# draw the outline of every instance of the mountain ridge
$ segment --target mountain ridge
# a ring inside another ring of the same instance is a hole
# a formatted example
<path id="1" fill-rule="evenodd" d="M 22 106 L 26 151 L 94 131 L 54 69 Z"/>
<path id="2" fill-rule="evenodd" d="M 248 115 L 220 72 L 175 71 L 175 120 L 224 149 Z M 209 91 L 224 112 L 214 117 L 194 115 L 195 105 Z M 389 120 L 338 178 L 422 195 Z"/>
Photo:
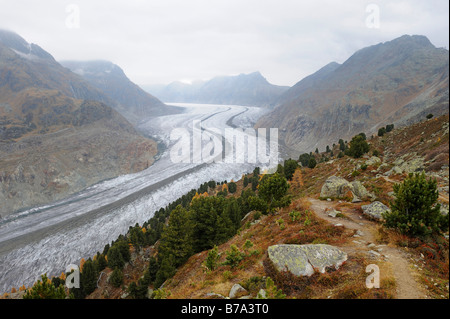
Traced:
<path id="1" fill-rule="evenodd" d="M 289 88 L 285 86 L 279 86 L 269 83 L 265 77 L 258 71 L 247 74 L 241 73 L 242 74 L 231 76 L 217 76 L 207 81 L 195 81 L 191 84 L 184 83 L 177 81 L 162 87 L 158 85 L 145 87 L 147 91 L 167 102 L 190 103 L 221 104 L 229 104 L 266 107 L 272 106 L 280 95 Z"/>
<path id="2" fill-rule="evenodd" d="M 400 125 L 416 120 L 429 110 L 439 114 L 448 113 L 448 50 L 435 48 L 425 36 L 405 36 L 359 50 L 343 63 L 323 77 L 315 73 L 300 81 L 285 93 L 284 97 L 274 110 L 259 120 L 256 127 L 278 127 L 281 131 L 280 138 L 287 148 L 286 153 L 292 153 L 300 151 L 308 152 L 318 147 L 323 149 L 329 142 L 337 137 L 349 138 L 359 132 L 376 133 L 378 126 L 387 121 Z M 319 78 L 312 87 L 306 83 L 315 77 Z"/>
<path id="3" fill-rule="evenodd" d="M 117 65 L 110 61 L 104 60 L 76 61 L 70 60 L 60 61 L 60 64 L 85 79 L 93 86 L 106 94 L 109 98 L 117 103 L 119 111 L 131 122 L 137 123 L 145 117 L 149 117 L 179 113 L 179 109 L 175 107 L 166 105 L 155 97 L 142 89 L 128 78 L 123 70 Z"/>
<path id="4" fill-rule="evenodd" d="M 118 107 L 115 101 L 77 75 L 57 63 L 50 54 L 39 47 L 28 43 L 20 36 L 12 32 L 0 31 L 0 203 L 0 217 L 29 207 L 45 204 L 65 197 L 102 180 L 145 169 L 153 163 L 157 150 L 156 142 L 139 135 L 133 126 L 113 107 Z"/>

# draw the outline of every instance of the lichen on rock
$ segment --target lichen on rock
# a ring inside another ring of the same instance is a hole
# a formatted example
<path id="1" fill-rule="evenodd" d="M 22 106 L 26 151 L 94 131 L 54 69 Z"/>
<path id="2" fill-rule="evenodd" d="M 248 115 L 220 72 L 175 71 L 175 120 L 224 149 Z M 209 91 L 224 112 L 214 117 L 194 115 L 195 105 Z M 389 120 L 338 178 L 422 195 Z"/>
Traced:
<path id="1" fill-rule="evenodd" d="M 346 253 L 331 245 L 322 244 L 292 245 L 284 244 L 282 245 L 276 245 L 268 247 L 268 256 L 278 271 L 288 271 L 294 275 L 299 276 L 311 276 L 316 270 L 322 273 L 325 273 L 327 268 L 329 267 L 337 269 L 347 260 L 347 255 Z"/>

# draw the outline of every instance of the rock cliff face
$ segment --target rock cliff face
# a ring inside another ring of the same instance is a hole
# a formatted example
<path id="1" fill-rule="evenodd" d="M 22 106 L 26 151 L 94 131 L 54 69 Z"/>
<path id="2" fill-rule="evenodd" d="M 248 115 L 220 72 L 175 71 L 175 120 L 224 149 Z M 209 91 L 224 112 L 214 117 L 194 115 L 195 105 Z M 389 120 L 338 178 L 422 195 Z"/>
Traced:
<path id="1" fill-rule="evenodd" d="M 378 128 L 394 123 L 396 127 L 415 121 L 430 112 L 436 115 L 448 112 L 449 57 L 448 50 L 435 48 L 425 36 L 403 36 L 397 39 L 359 50 L 342 65 L 332 63 L 296 84 L 279 99 L 280 103 L 272 112 L 266 115 L 257 123 L 256 127 L 277 127 L 280 131 L 279 136 L 291 156 L 298 156 L 299 152 L 309 152 L 318 147 L 323 150 L 326 146 L 336 142 L 339 138 L 348 139 L 361 132 L 368 134 L 377 132 Z"/>
<path id="2" fill-rule="evenodd" d="M 46 203 L 60 199 L 102 180 L 141 170 L 152 164 L 158 148 L 155 141 L 140 136 L 126 119 L 106 103 L 115 103 L 105 94 L 92 86 L 80 77 L 59 65 L 51 55 L 36 45 L 28 43 L 18 35 L 5 31 L 0 32 L 0 216 L 4 216 L 25 208 Z"/>

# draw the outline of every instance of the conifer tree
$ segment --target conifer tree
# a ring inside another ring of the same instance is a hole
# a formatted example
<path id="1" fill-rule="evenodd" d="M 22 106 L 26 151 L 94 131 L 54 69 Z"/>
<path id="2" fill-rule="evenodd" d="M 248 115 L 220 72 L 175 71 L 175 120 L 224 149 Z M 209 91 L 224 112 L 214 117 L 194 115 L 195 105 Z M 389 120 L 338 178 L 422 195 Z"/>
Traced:
<path id="1" fill-rule="evenodd" d="M 39 280 L 29 289 L 28 289 L 22 299 L 65 299 L 66 295 L 63 284 L 56 288 L 48 278 L 46 274 L 41 276 L 41 280 Z"/>
<path id="2" fill-rule="evenodd" d="M 84 291 L 84 294 L 87 295 L 91 294 L 95 289 L 97 285 L 98 274 L 95 268 L 93 261 L 89 258 L 84 264 L 83 271 L 80 275 L 80 281 L 81 289 L 85 290 Z"/>
<path id="3" fill-rule="evenodd" d="M 288 180 L 292 180 L 293 175 L 295 171 L 299 166 L 296 160 L 289 159 L 285 161 L 284 166 L 284 174 L 281 174 Z"/>
<path id="4" fill-rule="evenodd" d="M 386 227 L 398 229 L 401 233 L 412 236 L 426 237 L 433 234 L 439 234 L 448 230 L 449 224 L 449 219 L 448 215 L 445 216 L 440 213 L 440 204 L 437 202 L 439 195 L 437 188 L 437 183 L 435 179 L 427 179 L 425 173 L 423 172 L 419 174 L 411 174 L 400 184 L 394 184 L 395 201 L 391 205 L 391 212 L 383 215 Z"/>
<path id="5" fill-rule="evenodd" d="M 115 268 L 112 273 L 109 279 L 110 283 L 115 287 L 118 288 L 122 285 L 123 281 L 123 273 L 121 269 L 117 268 Z"/>
<path id="6" fill-rule="evenodd" d="M 188 211 L 180 205 L 179 205 L 171 212 L 167 228 L 165 227 L 161 237 L 161 240 L 158 252 L 162 260 L 168 256 L 174 256 L 174 266 L 177 267 L 184 263 L 193 253 L 193 247 L 191 225 Z"/>
<path id="7" fill-rule="evenodd" d="M 176 268 L 174 265 L 174 260 L 173 256 L 167 256 L 162 260 L 161 265 L 156 275 L 156 278 L 154 284 L 155 288 L 159 288 L 167 279 L 172 277 L 174 276 L 176 272 Z"/>

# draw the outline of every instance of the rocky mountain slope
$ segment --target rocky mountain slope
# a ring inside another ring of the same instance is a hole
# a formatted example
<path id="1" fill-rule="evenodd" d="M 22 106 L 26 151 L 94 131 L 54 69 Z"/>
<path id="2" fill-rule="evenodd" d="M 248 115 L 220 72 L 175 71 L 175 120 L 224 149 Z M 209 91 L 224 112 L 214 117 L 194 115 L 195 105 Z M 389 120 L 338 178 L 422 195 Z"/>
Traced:
<path id="1" fill-rule="evenodd" d="M 293 154 L 300 151 L 311 152 L 318 146 L 320 150 L 337 138 L 347 139 L 361 131 L 376 132 L 382 125 L 388 122 L 393 123 L 397 126 L 412 123 L 428 113 L 441 114 L 448 112 L 449 58 L 448 50 L 434 47 L 425 36 L 405 36 L 359 50 L 341 65 L 334 63 L 328 65 L 317 72 L 299 82 L 280 97 L 280 103 L 273 112 L 266 115 L 257 123 L 257 127 L 278 127 L 280 138 L 285 145 L 288 153 Z"/>
<path id="2" fill-rule="evenodd" d="M 448 214 L 449 156 L 449 116 L 445 115 L 393 130 L 383 136 L 368 137 L 369 151 L 360 158 L 341 156 L 338 144 L 328 151 L 313 155 L 319 164 L 313 168 L 303 167 L 297 168 L 289 185 L 288 193 L 292 203 L 269 214 L 262 214 L 257 210 L 252 210 L 242 218 L 238 232 L 215 248 L 193 254 L 176 269 L 172 266 L 169 277 L 158 290 L 150 283 L 155 277 L 155 267 L 160 267 L 154 258 L 162 251 L 161 245 L 167 245 L 168 227 L 173 222 L 172 232 L 178 229 L 181 216 L 171 219 L 161 209 L 148 223 L 136 226 L 119 239 L 130 245 L 129 254 L 119 275 L 109 267 L 100 251 L 94 258 L 80 264 L 103 262 L 102 274 L 92 276 L 96 284 L 86 299 L 168 298 L 173 299 L 238 299 L 272 298 L 321 299 L 448 299 L 448 229 L 443 234 L 426 240 L 402 235 L 397 231 L 385 228 L 378 217 L 378 207 L 389 209 L 394 198 L 393 185 L 404 181 L 410 172 L 425 171 L 427 176 L 436 179 L 442 214 Z M 173 208 L 180 204 L 195 212 L 194 199 L 224 197 L 230 200 L 234 198 L 243 205 L 247 205 L 244 194 L 259 189 L 253 185 L 264 178 L 264 173 L 255 170 L 237 182 L 205 183 L 202 188 L 169 205 Z M 379 288 L 367 287 L 368 266 L 379 268 Z M 20 298 L 25 294 L 26 286 L 3 295 L 4 298 Z M 150 240 L 163 224 L 162 237 L 151 245 L 145 245 L 147 235 Z M 224 190 L 231 190 L 232 183 L 236 184 L 236 190 L 224 194 Z"/>
<path id="3" fill-rule="evenodd" d="M 166 105 L 156 98 L 143 90 L 129 79 L 121 68 L 111 62 L 99 60 L 101 61 L 61 61 L 60 63 L 89 82 L 92 86 L 98 89 L 104 93 L 117 104 L 116 109 L 130 121 L 136 123 L 144 117 L 150 117 L 170 114 L 180 112 L 176 107 Z"/>
<path id="4" fill-rule="evenodd" d="M 169 102 L 199 103 L 214 104 L 228 104 L 254 106 L 272 106 L 280 95 L 288 89 L 288 87 L 278 86 L 271 84 L 262 76 L 260 72 L 256 72 L 249 74 L 242 74 L 235 76 L 222 76 L 216 77 L 208 81 L 197 81 L 189 84 L 178 82 L 171 83 L 165 87 L 151 86 L 145 87 L 148 91 L 164 101 Z"/>
<path id="5" fill-rule="evenodd" d="M 17 34 L 7 31 L 0 31 L 0 215 L 4 216 L 24 208 L 45 203 L 62 198 L 101 180 L 140 170 L 150 165 L 157 151 L 156 142 L 140 136 L 126 119 L 111 107 L 115 102 L 102 92 L 89 84 L 84 79 L 58 64 L 51 55 L 36 45 L 28 43 Z"/>

